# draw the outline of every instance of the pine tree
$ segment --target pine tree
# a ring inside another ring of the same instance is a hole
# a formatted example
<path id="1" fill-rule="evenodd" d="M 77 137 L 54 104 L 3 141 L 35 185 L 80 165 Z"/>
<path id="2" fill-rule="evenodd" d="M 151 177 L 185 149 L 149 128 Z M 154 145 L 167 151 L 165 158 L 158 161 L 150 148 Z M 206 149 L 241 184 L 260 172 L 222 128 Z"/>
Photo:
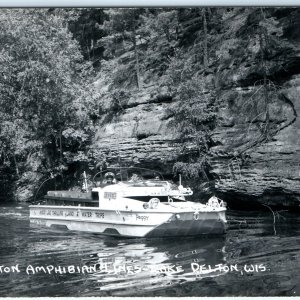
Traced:
<path id="1" fill-rule="evenodd" d="M 115 85 L 126 81 L 128 81 L 133 78 L 138 89 L 141 89 L 143 84 L 141 76 L 141 54 L 140 49 L 142 46 L 142 42 L 138 32 L 141 21 L 140 16 L 144 9 L 111 9 L 104 11 L 108 19 L 100 28 L 107 34 L 98 42 L 106 48 L 104 54 L 105 56 L 116 60 L 119 68 L 115 74 Z"/>

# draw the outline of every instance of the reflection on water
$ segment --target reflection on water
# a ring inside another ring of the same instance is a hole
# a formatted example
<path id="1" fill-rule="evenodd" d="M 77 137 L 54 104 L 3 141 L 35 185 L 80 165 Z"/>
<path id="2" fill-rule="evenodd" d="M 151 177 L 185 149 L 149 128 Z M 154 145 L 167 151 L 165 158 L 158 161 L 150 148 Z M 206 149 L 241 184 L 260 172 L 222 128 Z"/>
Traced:
<path id="1" fill-rule="evenodd" d="M 275 229 L 273 225 L 273 216 L 267 213 L 229 213 L 229 232 L 223 237 L 160 239 L 120 239 L 100 236 L 95 234 L 65 231 L 51 228 L 30 227 L 28 209 L 27 205 L 19 206 L 0 206 L 0 296 L 256 296 L 263 295 L 267 296 L 300 295 L 298 286 L 300 254 L 299 247 L 299 216 L 283 213 L 277 215 Z M 18 271 L 12 272 L 10 267 L 18 265 Z"/>

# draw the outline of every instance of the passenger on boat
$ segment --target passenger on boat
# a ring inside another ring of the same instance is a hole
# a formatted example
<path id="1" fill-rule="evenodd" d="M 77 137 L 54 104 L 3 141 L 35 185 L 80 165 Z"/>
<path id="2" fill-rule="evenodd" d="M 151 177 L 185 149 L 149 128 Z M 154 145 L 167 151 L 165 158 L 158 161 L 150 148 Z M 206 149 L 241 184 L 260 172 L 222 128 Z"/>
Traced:
<path id="1" fill-rule="evenodd" d="M 116 184 L 117 182 L 115 178 L 115 177 L 114 173 L 110 172 L 109 172 L 105 174 L 104 177 L 105 179 L 103 181 L 104 184 Z"/>
<path id="2" fill-rule="evenodd" d="M 135 182 L 133 183 L 141 181 L 142 179 L 138 174 L 134 173 L 133 173 L 129 181 L 130 182 Z"/>

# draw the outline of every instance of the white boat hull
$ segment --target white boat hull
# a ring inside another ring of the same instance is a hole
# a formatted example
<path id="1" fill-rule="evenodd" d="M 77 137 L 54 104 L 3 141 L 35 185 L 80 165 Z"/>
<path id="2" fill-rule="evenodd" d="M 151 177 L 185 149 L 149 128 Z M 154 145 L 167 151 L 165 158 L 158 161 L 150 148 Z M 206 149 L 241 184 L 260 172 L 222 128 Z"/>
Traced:
<path id="1" fill-rule="evenodd" d="M 224 234 L 226 227 L 225 211 L 215 210 L 217 211 L 207 211 L 196 213 L 193 211 L 153 211 L 122 211 L 103 209 L 96 207 L 64 206 L 31 205 L 30 208 L 30 219 L 31 223 L 49 226 L 63 226 L 71 230 L 90 232 L 113 236 L 136 237 L 160 237 L 183 236 L 190 236 L 206 234 Z"/>

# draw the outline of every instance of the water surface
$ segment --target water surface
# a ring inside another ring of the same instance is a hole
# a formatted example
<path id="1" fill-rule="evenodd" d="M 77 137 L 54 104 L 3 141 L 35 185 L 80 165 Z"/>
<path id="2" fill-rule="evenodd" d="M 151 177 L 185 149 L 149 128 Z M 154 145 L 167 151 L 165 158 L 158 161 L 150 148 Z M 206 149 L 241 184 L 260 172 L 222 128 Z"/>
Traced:
<path id="1" fill-rule="evenodd" d="M 47 296 L 106 296 L 300 296 L 300 290 L 298 286 L 300 276 L 300 237 L 300 216 L 283 211 L 273 214 L 269 212 L 228 212 L 228 220 L 229 226 L 227 234 L 222 237 L 160 239 L 125 239 L 106 237 L 95 234 L 75 232 L 52 228 L 47 228 L 30 225 L 28 206 L 24 204 L 0 205 L 0 296 L 32 296 L 36 297 Z"/>

